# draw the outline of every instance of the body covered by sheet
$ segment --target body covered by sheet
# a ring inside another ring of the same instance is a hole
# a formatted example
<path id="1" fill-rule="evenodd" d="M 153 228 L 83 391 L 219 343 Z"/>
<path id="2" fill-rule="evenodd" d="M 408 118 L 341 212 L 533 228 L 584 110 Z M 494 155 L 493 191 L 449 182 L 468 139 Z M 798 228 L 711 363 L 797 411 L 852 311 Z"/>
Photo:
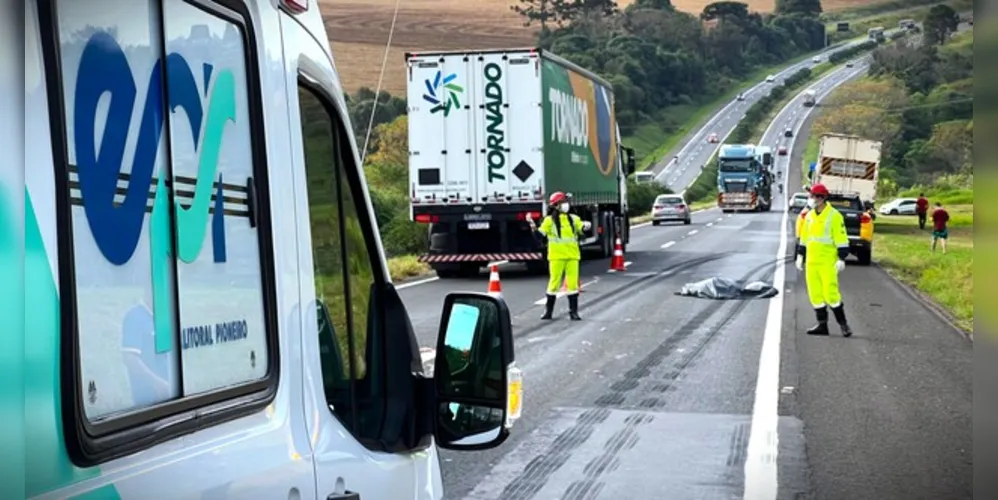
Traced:
<path id="1" fill-rule="evenodd" d="M 697 282 L 685 284 L 676 295 L 723 300 L 761 298 L 768 298 L 776 296 L 778 292 L 772 285 L 759 281 L 748 282 L 736 281 L 718 277 L 714 277 Z"/>

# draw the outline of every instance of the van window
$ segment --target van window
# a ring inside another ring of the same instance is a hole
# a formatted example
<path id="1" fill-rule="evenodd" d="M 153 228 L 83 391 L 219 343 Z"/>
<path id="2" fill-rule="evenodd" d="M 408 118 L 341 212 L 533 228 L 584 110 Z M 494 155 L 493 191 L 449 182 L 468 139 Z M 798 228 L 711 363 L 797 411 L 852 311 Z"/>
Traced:
<path id="1" fill-rule="evenodd" d="M 359 432 L 359 426 L 370 420 L 364 412 L 378 412 L 378 405 L 369 404 L 379 386 L 378 371 L 371 366 L 374 360 L 368 333 L 375 328 L 370 316 L 373 287 L 376 280 L 372 257 L 360 213 L 367 210 L 363 197 L 350 181 L 347 169 L 354 168 L 353 156 L 349 145 L 344 143 L 345 134 L 342 122 L 331 114 L 323 99 L 307 87 L 301 85 L 298 91 L 307 188 L 309 226 L 311 234 L 313 268 L 317 309 L 325 308 L 329 318 L 325 323 L 321 313 L 317 314 L 314 334 L 319 335 L 320 357 L 327 401 L 338 418 L 354 432 Z"/>
<path id="2" fill-rule="evenodd" d="M 87 419 L 98 423 L 152 405 L 212 392 L 198 401 L 206 405 L 261 389 L 260 383 L 271 371 L 273 309 L 269 233 L 263 233 L 268 216 L 265 195 L 258 197 L 258 178 L 266 179 L 258 108 L 252 111 L 246 39 L 241 17 L 228 12 L 224 17 L 180 0 L 118 4 L 114 10 L 95 8 L 93 2 L 58 1 L 56 27 L 64 109 L 53 111 L 53 119 L 64 124 L 65 144 L 54 138 L 57 178 L 65 176 L 68 216 L 60 222 L 61 272 L 72 275 L 72 286 L 62 296 L 74 305 L 73 316 L 62 316 L 77 343 L 82 411 Z M 193 404 L 186 403 L 173 412 L 190 411 Z"/>

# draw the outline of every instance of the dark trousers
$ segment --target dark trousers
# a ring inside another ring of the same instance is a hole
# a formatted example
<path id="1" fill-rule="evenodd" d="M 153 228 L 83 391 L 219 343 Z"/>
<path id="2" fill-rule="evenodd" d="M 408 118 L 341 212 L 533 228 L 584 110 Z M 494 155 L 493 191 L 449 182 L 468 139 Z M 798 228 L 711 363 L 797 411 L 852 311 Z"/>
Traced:
<path id="1" fill-rule="evenodd" d="M 918 213 L 918 221 L 919 227 L 920 229 L 924 229 L 926 224 L 927 213 Z"/>

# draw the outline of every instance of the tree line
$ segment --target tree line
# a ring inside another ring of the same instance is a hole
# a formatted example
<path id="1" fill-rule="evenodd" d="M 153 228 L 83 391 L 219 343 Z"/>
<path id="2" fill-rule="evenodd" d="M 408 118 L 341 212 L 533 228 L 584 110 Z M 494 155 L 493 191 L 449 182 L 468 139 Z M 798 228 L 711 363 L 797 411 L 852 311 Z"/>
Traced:
<path id="1" fill-rule="evenodd" d="M 825 28 L 819 17 L 822 11 L 820 0 L 778 0 L 773 13 L 752 12 L 746 3 L 725 1 L 708 4 L 699 15 L 678 11 L 669 0 L 638 0 L 622 9 L 612 0 L 522 0 L 512 8 L 523 16 L 525 24 L 539 24 L 538 45 L 604 77 L 614 86 L 617 118 L 625 140 L 639 125 L 653 123 L 661 127 L 663 135 L 679 124 L 671 116 L 675 107 L 705 103 L 734 88 L 755 71 L 822 48 L 825 44 Z M 426 227 L 408 220 L 408 154 L 406 104 L 404 98 L 362 89 L 347 98 L 350 116 L 359 147 L 363 149 L 373 109 L 373 126 L 365 167 L 386 250 L 393 256 L 425 251 Z M 654 184 L 631 185 L 628 198 L 634 212 L 648 211 L 655 196 L 666 190 Z"/>
<path id="2" fill-rule="evenodd" d="M 812 128 L 814 136 L 829 132 L 852 134 L 883 142 L 880 175 L 880 194 L 891 195 L 902 189 L 916 185 L 929 186 L 941 181 L 961 184 L 965 188 L 972 187 L 973 95 L 973 34 L 969 32 L 953 37 L 958 20 L 955 12 L 944 4 L 931 9 L 924 20 L 925 34 L 921 41 L 906 40 L 876 49 L 872 54 L 869 77 L 843 86 L 822 103 L 823 111 Z"/>

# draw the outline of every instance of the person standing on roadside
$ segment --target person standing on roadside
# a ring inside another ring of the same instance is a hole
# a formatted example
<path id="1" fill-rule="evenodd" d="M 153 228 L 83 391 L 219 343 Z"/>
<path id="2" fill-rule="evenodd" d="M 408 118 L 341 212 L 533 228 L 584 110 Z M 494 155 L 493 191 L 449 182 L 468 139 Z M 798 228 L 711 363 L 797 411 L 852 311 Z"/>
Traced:
<path id="1" fill-rule="evenodd" d="M 942 253 L 946 255 L 948 234 L 947 224 L 949 219 L 949 214 L 942 206 L 941 202 L 936 201 L 936 209 L 932 213 L 933 224 L 933 228 L 931 250 L 935 252 L 937 242 L 941 241 Z"/>
<path id="2" fill-rule="evenodd" d="M 929 203 L 925 197 L 924 193 L 920 193 L 918 198 L 916 202 L 916 212 L 918 216 L 918 223 L 920 229 L 924 230 L 926 222 Z"/>
<path id="3" fill-rule="evenodd" d="M 849 253 L 849 242 L 842 214 L 826 201 L 830 193 L 823 184 L 813 184 L 810 190 L 809 207 L 800 232 L 797 248 L 796 269 L 805 271 L 806 285 L 810 302 L 815 311 L 818 323 L 805 332 L 810 335 L 829 335 L 828 322 L 828 309 L 830 306 L 844 337 L 849 337 L 853 333 L 847 322 L 838 284 L 838 275 L 845 267 L 845 259 Z"/>
<path id="4" fill-rule="evenodd" d="M 551 320 L 560 284 L 564 275 L 564 279 L 570 310 L 570 319 L 576 321 L 581 319 L 578 313 L 579 268 L 581 254 L 578 239 L 580 235 L 591 227 L 591 223 L 569 213 L 570 205 L 567 196 L 561 192 L 555 192 L 549 196 L 549 203 L 552 214 L 545 217 L 539 229 L 531 217 L 527 218 L 531 230 L 539 233 L 547 238 L 547 257 L 549 264 L 549 281 L 546 293 L 545 311 L 541 319 Z"/>

